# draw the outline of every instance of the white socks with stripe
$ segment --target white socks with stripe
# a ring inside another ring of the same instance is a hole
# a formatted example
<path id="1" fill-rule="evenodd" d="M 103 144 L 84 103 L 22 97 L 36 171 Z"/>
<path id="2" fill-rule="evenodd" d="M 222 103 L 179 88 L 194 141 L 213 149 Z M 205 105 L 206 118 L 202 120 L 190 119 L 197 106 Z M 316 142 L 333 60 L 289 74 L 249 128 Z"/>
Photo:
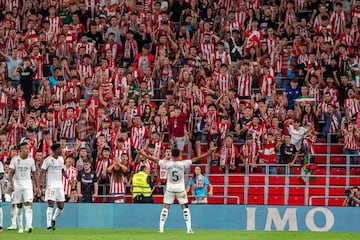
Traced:
<path id="1" fill-rule="evenodd" d="M 161 212 L 160 219 L 159 227 L 159 231 L 162 232 L 164 231 L 164 227 L 168 214 L 168 209 L 164 208 L 163 208 Z"/>
<path id="2" fill-rule="evenodd" d="M 183 209 L 183 214 L 187 229 L 188 232 L 192 230 L 191 225 L 191 217 L 190 210 L 188 208 L 184 208 L 186 209 Z"/>

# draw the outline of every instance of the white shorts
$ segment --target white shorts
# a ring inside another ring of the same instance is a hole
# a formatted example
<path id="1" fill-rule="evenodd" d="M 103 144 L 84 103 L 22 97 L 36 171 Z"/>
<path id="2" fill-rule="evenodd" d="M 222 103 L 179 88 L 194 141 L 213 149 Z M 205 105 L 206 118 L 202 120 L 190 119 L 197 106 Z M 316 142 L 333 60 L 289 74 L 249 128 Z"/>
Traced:
<path id="1" fill-rule="evenodd" d="M 173 204 L 176 197 L 177 201 L 178 199 L 179 204 L 186 204 L 188 203 L 188 199 L 186 191 L 180 192 L 172 192 L 166 191 L 164 195 L 163 203 L 168 204 Z"/>
<path id="2" fill-rule="evenodd" d="M 47 188 L 45 192 L 45 201 L 49 201 L 50 200 L 56 202 L 65 202 L 65 196 L 64 189 L 62 188 Z"/>
<path id="3" fill-rule="evenodd" d="M 31 189 L 15 189 L 13 193 L 13 204 L 19 204 L 29 202 L 33 202 L 33 190 Z"/>
<path id="4" fill-rule="evenodd" d="M 195 197 L 194 199 L 193 197 L 192 204 L 207 204 L 207 197 Z"/>

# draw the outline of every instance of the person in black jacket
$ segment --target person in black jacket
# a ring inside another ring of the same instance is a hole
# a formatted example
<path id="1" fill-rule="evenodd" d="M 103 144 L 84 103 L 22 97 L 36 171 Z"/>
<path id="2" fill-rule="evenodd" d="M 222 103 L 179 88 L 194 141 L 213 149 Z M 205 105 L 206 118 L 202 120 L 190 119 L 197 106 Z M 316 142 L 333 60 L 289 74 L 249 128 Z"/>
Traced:
<path id="1" fill-rule="evenodd" d="M 19 76 L 20 74 L 20 86 L 24 93 L 23 96 L 29 106 L 29 104 L 31 99 L 32 89 L 32 85 L 33 77 L 35 76 L 36 72 L 36 67 L 32 65 L 30 58 L 26 57 L 23 60 L 23 64 L 18 66 L 14 69 L 13 76 Z"/>

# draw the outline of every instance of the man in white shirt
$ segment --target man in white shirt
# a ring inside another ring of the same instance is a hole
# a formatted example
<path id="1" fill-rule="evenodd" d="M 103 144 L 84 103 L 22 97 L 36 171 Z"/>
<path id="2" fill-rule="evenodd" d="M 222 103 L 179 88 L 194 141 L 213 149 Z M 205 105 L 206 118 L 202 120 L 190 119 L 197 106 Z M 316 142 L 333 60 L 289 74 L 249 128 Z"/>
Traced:
<path id="1" fill-rule="evenodd" d="M 43 184 L 46 174 L 46 186 L 45 199 L 48 203 L 47 214 L 47 231 L 55 231 L 55 223 L 56 219 L 60 216 L 62 212 L 64 207 L 65 197 L 64 189 L 62 177 L 67 178 L 64 168 L 64 160 L 62 156 L 62 149 L 60 143 L 55 143 L 50 147 L 53 153 L 44 160 L 42 166 L 41 181 Z M 55 201 L 58 206 L 53 216 L 53 210 Z"/>
<path id="2" fill-rule="evenodd" d="M 32 210 L 33 192 L 38 193 L 38 183 L 37 179 L 35 162 L 33 158 L 29 156 L 29 144 L 25 142 L 20 144 L 20 154 L 12 158 L 9 168 L 9 177 L 11 185 L 11 190 L 15 192 L 13 194 L 14 199 L 13 203 L 17 205 L 16 213 L 19 227 L 18 233 L 23 233 L 24 231 L 23 227 L 22 212 L 22 205 L 25 204 L 25 215 L 26 223 L 25 232 L 31 233 L 33 228 L 32 225 L 32 219 L 33 215 Z M 33 184 L 35 188 L 33 190 Z"/>
<path id="3" fill-rule="evenodd" d="M 288 129 L 291 136 L 291 143 L 295 145 L 297 151 L 300 151 L 302 146 L 302 144 L 304 137 L 308 131 L 307 129 L 301 126 L 301 121 L 300 119 L 296 119 L 293 125 L 289 125 Z"/>
<path id="4" fill-rule="evenodd" d="M 190 211 L 187 204 L 188 200 L 187 194 L 185 188 L 185 169 L 190 167 L 192 163 L 197 161 L 210 154 L 216 150 L 212 148 L 206 153 L 192 159 L 188 160 L 182 160 L 181 152 L 177 149 L 172 149 L 172 161 L 160 160 L 151 156 L 147 155 L 143 149 L 138 152 L 143 155 L 148 159 L 156 163 L 159 163 L 160 168 L 166 169 L 167 177 L 166 191 L 164 195 L 164 206 L 160 215 L 159 232 L 163 234 L 165 223 L 170 205 L 174 203 L 175 197 L 181 205 L 187 229 L 187 233 L 193 233 L 191 226 L 191 218 Z"/>

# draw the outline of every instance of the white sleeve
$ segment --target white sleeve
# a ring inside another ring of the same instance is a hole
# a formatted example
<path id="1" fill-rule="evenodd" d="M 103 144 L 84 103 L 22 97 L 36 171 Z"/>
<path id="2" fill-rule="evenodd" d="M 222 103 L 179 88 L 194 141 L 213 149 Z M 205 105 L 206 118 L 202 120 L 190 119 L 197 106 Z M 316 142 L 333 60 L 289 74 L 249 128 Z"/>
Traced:
<path id="1" fill-rule="evenodd" d="M 41 167 L 42 170 L 47 170 L 48 168 L 48 161 L 49 163 L 48 158 L 46 158 L 46 160 L 45 158 Z"/>
<path id="2" fill-rule="evenodd" d="M 15 170 L 16 169 L 15 160 L 16 162 L 16 157 L 13 157 L 10 163 L 9 168 Z"/>
<path id="3" fill-rule="evenodd" d="M 192 165 L 192 160 L 186 160 L 183 162 L 185 167 L 188 168 Z"/>
<path id="4" fill-rule="evenodd" d="M 165 168 L 166 166 L 166 161 L 164 160 L 159 160 L 159 162 L 158 163 L 161 168 Z"/>
<path id="5" fill-rule="evenodd" d="M 0 173 L 4 173 L 4 170 L 2 162 L 0 162 Z"/>
<path id="6" fill-rule="evenodd" d="M 31 163 L 32 161 L 31 166 L 31 170 L 32 172 L 36 172 L 36 168 L 35 161 L 32 157 L 31 159 Z"/>

